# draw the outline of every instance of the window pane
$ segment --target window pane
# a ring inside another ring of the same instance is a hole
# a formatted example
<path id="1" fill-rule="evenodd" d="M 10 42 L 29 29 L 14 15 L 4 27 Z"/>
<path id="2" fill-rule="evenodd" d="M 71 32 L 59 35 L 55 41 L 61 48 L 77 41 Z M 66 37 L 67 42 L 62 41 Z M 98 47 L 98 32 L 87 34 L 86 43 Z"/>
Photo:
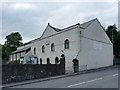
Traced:
<path id="1" fill-rule="evenodd" d="M 43 44 L 42 49 L 42 53 L 46 52 L 45 51 L 45 48 Z"/>
<path id="2" fill-rule="evenodd" d="M 36 48 L 34 48 L 34 56 L 36 53 Z"/>
<path id="3" fill-rule="evenodd" d="M 55 51 L 55 44 L 53 42 L 51 45 L 51 51 Z"/>
<path id="4" fill-rule="evenodd" d="M 69 40 L 67 38 L 65 41 L 65 49 L 69 49 Z"/>

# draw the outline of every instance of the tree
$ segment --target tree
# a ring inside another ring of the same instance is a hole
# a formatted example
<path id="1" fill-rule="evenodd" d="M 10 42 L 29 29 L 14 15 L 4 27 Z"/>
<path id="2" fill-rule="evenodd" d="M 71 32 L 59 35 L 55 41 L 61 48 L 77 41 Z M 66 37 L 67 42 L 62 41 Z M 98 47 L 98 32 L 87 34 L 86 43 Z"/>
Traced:
<path id="1" fill-rule="evenodd" d="M 2 55 L 2 45 L 0 43 L 0 63 L 1 65 Z"/>
<path id="2" fill-rule="evenodd" d="M 113 49 L 114 51 L 113 52 L 116 58 L 117 57 L 119 56 L 120 48 L 120 31 L 117 31 L 117 27 L 115 25 L 112 25 L 108 26 L 108 27 L 106 31 L 107 34 L 113 44 Z"/>
<path id="3" fill-rule="evenodd" d="M 11 49 L 10 48 L 3 45 L 2 46 L 2 63 L 5 64 L 9 59 L 9 55 L 11 51 Z"/>
<path id="4" fill-rule="evenodd" d="M 22 41 L 22 36 L 18 33 L 20 32 L 14 32 L 16 33 L 12 33 L 4 38 L 6 39 L 4 46 L 3 44 L 2 47 L 2 63 L 6 63 L 9 59 L 9 54 L 17 49 L 17 47 L 18 47 L 23 44 Z"/>
<path id="5" fill-rule="evenodd" d="M 116 40 L 117 30 L 116 26 L 112 25 L 110 25 L 109 27 L 108 25 L 106 32 L 112 43 L 114 43 L 112 40 L 112 33 L 113 35 L 113 40 L 115 41 Z"/>
<path id="6" fill-rule="evenodd" d="M 116 38 L 116 57 L 119 57 L 120 59 L 119 53 L 120 55 L 120 31 L 118 31 Z"/>
<path id="7" fill-rule="evenodd" d="M 18 33 L 20 32 L 14 32 L 16 33 L 11 33 L 11 34 L 5 37 L 5 38 L 7 41 L 6 40 L 4 45 L 7 47 L 11 48 L 11 51 L 13 51 L 17 49 L 17 47 L 18 47 L 23 44 L 22 41 L 22 36 Z"/>

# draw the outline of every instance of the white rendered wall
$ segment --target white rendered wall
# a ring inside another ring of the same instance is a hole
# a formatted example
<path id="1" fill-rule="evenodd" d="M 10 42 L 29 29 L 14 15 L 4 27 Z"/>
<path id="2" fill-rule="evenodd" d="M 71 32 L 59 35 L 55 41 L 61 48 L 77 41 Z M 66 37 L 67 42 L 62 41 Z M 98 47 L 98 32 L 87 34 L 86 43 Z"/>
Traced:
<path id="1" fill-rule="evenodd" d="M 80 28 L 79 31 L 77 27 L 76 29 L 64 32 L 65 33 L 61 33 L 45 39 L 43 39 L 39 41 L 32 43 L 31 47 L 32 45 L 31 51 L 33 52 L 34 50 L 32 49 L 36 48 L 36 54 L 40 60 L 41 57 L 42 59 L 44 64 L 46 64 L 46 60 L 48 56 L 49 57 L 52 64 L 53 63 L 54 65 L 55 61 L 55 57 L 56 57 L 60 58 L 61 54 L 65 54 L 66 62 L 66 68 L 67 70 L 71 70 L 71 69 L 73 70 L 72 66 L 73 66 L 72 60 L 77 57 L 75 56 L 78 54 L 80 46 L 79 48 L 80 41 L 79 43 L 79 33 L 78 35 Z M 70 43 L 69 44 L 70 49 L 64 49 L 64 42 L 67 38 L 68 39 Z M 51 52 L 51 43 L 54 43 L 55 45 L 55 52 Z M 42 45 L 45 45 L 45 53 L 42 53 Z M 46 45 L 46 42 L 49 41 L 50 41 L 50 43 L 47 47 Z M 61 51 L 62 49 L 63 51 L 63 52 Z"/>
<path id="2" fill-rule="evenodd" d="M 79 54 L 78 58 L 80 62 L 79 61 L 80 67 L 85 66 L 87 66 L 87 69 L 90 69 L 102 67 L 113 65 L 113 47 L 111 42 L 103 29 L 100 25 L 98 21 L 97 20 L 93 22 L 89 27 L 84 30 L 81 40 L 81 52 Z"/>
<path id="3" fill-rule="evenodd" d="M 81 67 L 86 65 L 88 70 L 89 69 L 90 69 L 102 67 L 113 65 L 113 55 L 112 51 L 113 53 L 112 45 L 111 45 L 104 43 L 91 40 L 84 38 L 82 38 L 82 49 L 78 57 L 79 61 L 80 68 Z"/>

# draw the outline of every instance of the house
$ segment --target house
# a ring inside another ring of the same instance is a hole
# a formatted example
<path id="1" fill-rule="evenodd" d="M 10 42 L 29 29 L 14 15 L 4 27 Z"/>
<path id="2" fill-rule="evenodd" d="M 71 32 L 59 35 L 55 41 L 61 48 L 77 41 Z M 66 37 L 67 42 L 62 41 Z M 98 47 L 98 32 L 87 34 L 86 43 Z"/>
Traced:
<path id="1" fill-rule="evenodd" d="M 94 19 L 92 20 L 91 20 L 82 24 L 76 24 L 63 29 L 56 28 L 50 25 L 50 23 L 49 22 L 41 37 L 24 44 L 23 46 L 18 47 L 16 51 L 12 52 L 10 55 L 10 60 L 13 61 L 18 60 L 21 56 L 22 60 L 20 61 L 25 60 L 24 58 L 27 54 L 29 56 L 33 55 L 33 56 L 37 57 L 38 63 L 39 64 L 43 63 L 44 64 L 49 63 L 47 62 L 54 64 L 59 62 L 54 60 L 59 60 L 61 56 L 61 54 L 65 56 L 66 67 L 66 71 L 73 71 L 73 59 L 77 59 L 79 71 L 80 70 L 92 69 L 97 68 L 104 67 L 108 66 L 113 65 L 113 46 L 106 33 L 98 20 L 99 19 Z M 24 63 L 25 65 L 26 63 L 24 61 Z"/>

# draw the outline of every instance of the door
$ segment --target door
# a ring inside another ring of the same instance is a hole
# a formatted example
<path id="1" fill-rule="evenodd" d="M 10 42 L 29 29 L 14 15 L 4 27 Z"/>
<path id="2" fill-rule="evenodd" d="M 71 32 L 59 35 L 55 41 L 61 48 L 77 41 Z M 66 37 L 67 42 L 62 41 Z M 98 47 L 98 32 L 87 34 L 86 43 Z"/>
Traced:
<path id="1" fill-rule="evenodd" d="M 79 72 L 79 63 L 78 59 L 73 59 L 72 63 L 73 61 L 73 68 L 74 72 Z"/>

